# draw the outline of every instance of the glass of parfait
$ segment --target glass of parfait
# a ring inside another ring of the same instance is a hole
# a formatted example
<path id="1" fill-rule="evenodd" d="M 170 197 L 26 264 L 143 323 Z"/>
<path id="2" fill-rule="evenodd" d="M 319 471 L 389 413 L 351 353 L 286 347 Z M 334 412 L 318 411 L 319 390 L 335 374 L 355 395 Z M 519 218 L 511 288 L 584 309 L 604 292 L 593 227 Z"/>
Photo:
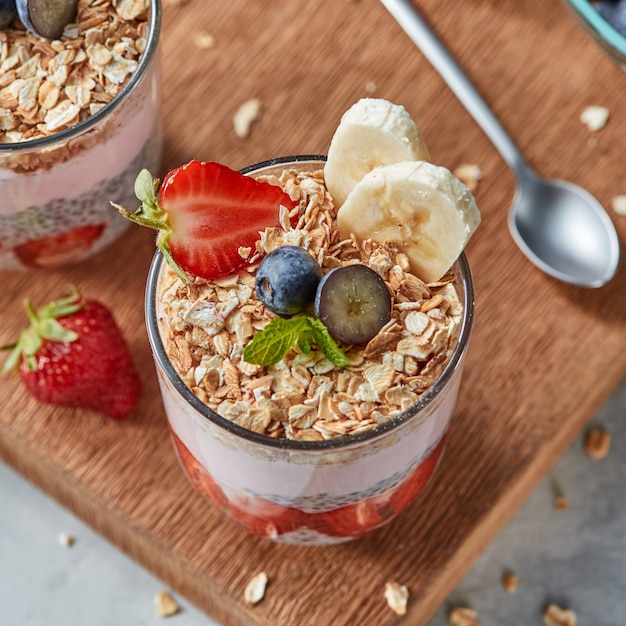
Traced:
<path id="1" fill-rule="evenodd" d="M 349 364 L 341 370 L 319 355 L 296 354 L 290 362 L 262 369 L 242 363 L 236 340 L 257 324 L 247 313 L 251 305 L 242 294 L 253 298 L 254 267 L 237 277 L 216 280 L 212 288 L 219 306 L 234 294 L 235 302 L 210 339 L 176 316 L 182 310 L 195 310 L 193 299 L 200 297 L 194 285 L 192 300 L 185 303 L 177 299 L 182 283 L 158 251 L 152 262 L 146 290 L 146 321 L 171 437 L 181 464 L 193 487 L 228 517 L 251 533 L 283 543 L 321 545 L 353 540 L 390 522 L 411 505 L 423 491 L 441 459 L 456 402 L 474 315 L 473 283 L 467 260 L 463 252 L 445 278 L 430 286 L 404 275 L 394 299 L 394 307 L 406 328 L 400 340 L 382 336 L 379 347 L 347 353 Z M 278 158 L 247 167 L 241 173 L 282 185 L 292 195 L 294 184 L 307 194 L 307 210 L 318 216 L 325 204 L 322 155 Z M 386 269 L 385 280 L 394 287 L 393 269 L 373 252 L 369 263 Z M 336 250 L 351 243 L 345 242 L 328 248 L 332 266 L 342 260 Z M 315 236 L 301 238 L 292 232 L 298 245 L 315 246 Z M 215 354 L 200 356 L 203 344 L 219 344 Z M 402 295 L 407 281 L 414 299 Z M 234 400 L 220 404 L 231 390 Z M 332 211 L 321 221 L 332 222 Z M 261 429 L 256 421 L 265 419 Z"/>

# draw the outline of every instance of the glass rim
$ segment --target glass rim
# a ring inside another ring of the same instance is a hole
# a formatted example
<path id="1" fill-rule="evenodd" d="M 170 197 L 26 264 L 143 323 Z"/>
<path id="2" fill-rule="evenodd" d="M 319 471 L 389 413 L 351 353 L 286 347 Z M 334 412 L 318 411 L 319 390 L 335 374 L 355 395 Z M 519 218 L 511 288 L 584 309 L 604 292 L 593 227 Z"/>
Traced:
<path id="1" fill-rule="evenodd" d="M 116 96 L 97 112 L 77 124 L 50 136 L 13 143 L 0 144 L 0 153 L 16 153 L 49 147 L 82 134 L 96 125 L 103 119 L 107 117 L 124 102 L 129 94 L 138 86 L 145 75 L 148 68 L 155 56 L 158 46 L 160 35 L 162 19 L 162 13 L 161 0 L 149 0 L 151 9 L 149 33 L 145 48 L 137 67 L 128 81 Z"/>
<path id="2" fill-rule="evenodd" d="M 448 384 L 459 367 L 467 350 L 473 324 L 475 303 L 472 275 L 466 255 L 463 251 L 455 263 L 459 267 L 458 276 L 464 299 L 464 306 L 462 322 L 454 350 L 440 375 L 422 396 L 412 405 L 386 422 L 371 429 L 360 433 L 322 441 L 301 441 L 284 438 L 273 438 L 250 430 L 234 423 L 219 415 L 198 399 L 191 390 L 183 381 L 168 358 L 159 329 L 156 308 L 156 297 L 158 281 L 162 265 L 165 259 L 161 252 L 157 250 L 154 255 L 149 270 L 145 295 L 145 314 L 148 337 L 154 358 L 169 382 L 181 396 L 198 413 L 218 427 L 237 437 L 258 445 L 285 451 L 312 451 L 339 450 L 374 440 L 399 428 L 438 397 Z M 238 171 L 245 174 L 281 164 L 314 162 L 322 162 L 326 160 L 325 155 L 299 155 L 274 158 L 247 166 Z"/>

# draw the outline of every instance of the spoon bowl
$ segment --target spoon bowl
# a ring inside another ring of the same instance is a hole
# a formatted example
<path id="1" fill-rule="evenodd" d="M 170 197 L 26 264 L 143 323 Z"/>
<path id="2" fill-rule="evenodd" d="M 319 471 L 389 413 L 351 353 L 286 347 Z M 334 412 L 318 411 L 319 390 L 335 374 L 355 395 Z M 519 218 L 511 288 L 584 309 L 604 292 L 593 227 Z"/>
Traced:
<path id="1" fill-rule="evenodd" d="M 533 171 L 490 109 L 455 60 L 409 0 L 380 0 L 426 57 L 486 134 L 514 173 L 516 180 L 516 192 L 509 216 L 509 229 L 516 244 L 532 263 L 551 276 L 562 281 L 584 287 L 599 287 L 605 284 L 615 275 L 619 262 L 619 240 L 613 223 L 601 205 L 590 193 L 570 182 L 542 179 Z"/>
<path id="2" fill-rule="evenodd" d="M 573 183 L 557 180 L 545 180 L 526 170 L 524 179 L 518 180 L 516 193 L 509 215 L 509 228 L 514 241 L 535 265 L 548 274 L 562 281 L 581 286 L 600 287 L 610 280 L 615 273 L 619 260 L 619 241 L 611 220 L 601 205 L 590 193 Z"/>

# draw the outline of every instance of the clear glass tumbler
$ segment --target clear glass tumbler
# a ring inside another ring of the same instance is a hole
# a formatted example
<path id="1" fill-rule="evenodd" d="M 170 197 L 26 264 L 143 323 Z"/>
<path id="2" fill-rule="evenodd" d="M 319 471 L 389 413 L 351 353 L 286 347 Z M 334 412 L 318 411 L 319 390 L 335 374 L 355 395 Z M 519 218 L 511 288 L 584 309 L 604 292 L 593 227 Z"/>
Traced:
<path id="1" fill-rule="evenodd" d="M 388 523 L 408 507 L 419 495 L 435 470 L 445 446 L 446 436 L 456 402 L 465 355 L 471 332 L 474 308 L 473 284 L 466 256 L 462 254 L 454 268 L 457 289 L 464 309 L 459 336 L 451 358 L 434 384 L 420 399 L 401 414 L 373 430 L 333 440 L 307 442 L 272 438 L 252 432 L 231 422 L 212 411 L 197 398 L 180 378 L 167 356 L 159 329 L 159 283 L 165 262 L 157 251 L 148 276 L 146 296 L 146 323 L 172 440 L 182 466 L 194 487 L 230 518 L 254 534 L 285 543 L 317 545 L 341 542 L 357 538 Z M 302 156 L 276 159 L 245 168 L 242 172 L 254 176 L 276 174 L 293 166 L 300 171 L 314 171 L 324 168 L 323 156 Z"/>
<path id="2" fill-rule="evenodd" d="M 13 143 L 0 143 L 0 269 L 30 269 L 58 267 L 80 261 L 101 250 L 120 236 L 129 223 L 111 206 L 110 201 L 131 207 L 136 201 L 133 191 L 134 178 L 144 166 L 156 174 L 160 165 L 162 141 L 160 109 L 160 71 L 158 48 L 161 24 L 161 0 L 149 0 L 149 27 L 144 50 L 133 73 L 118 94 L 102 108 L 77 124 L 50 136 Z"/>

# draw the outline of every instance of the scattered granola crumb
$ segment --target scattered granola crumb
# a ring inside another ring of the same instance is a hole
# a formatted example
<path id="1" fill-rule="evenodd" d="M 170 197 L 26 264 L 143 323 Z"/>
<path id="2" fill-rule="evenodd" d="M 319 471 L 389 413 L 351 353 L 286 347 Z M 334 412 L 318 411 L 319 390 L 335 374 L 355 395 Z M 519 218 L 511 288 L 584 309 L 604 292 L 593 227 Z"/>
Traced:
<path id="1" fill-rule="evenodd" d="M 546 626 L 576 626 L 577 622 L 576 614 L 572 611 L 563 609 L 555 604 L 550 604 L 543 615 L 543 621 Z"/>
<path id="2" fill-rule="evenodd" d="M 407 587 L 396 582 L 387 582 L 385 586 L 384 596 L 389 607 L 398 615 L 406 615 L 407 607 L 409 596 L 409 591 Z"/>
<path id="3" fill-rule="evenodd" d="M 166 591 L 161 590 L 155 595 L 154 602 L 157 610 L 157 614 L 161 617 L 168 617 L 180 612 L 180 607 L 173 597 Z"/>
<path id="4" fill-rule="evenodd" d="M 519 582 L 519 579 L 514 573 L 510 572 L 505 572 L 502 577 L 502 584 L 505 590 L 509 593 L 516 593 Z"/>
<path id="5" fill-rule="evenodd" d="M 216 41 L 214 36 L 209 33 L 205 31 L 198 31 L 194 36 L 194 42 L 197 47 L 201 49 L 210 49 L 215 47 Z"/>
<path id="6" fill-rule="evenodd" d="M 626 215 L 626 195 L 617 195 L 612 200 L 612 207 L 615 213 L 619 215 Z"/>
<path id="7" fill-rule="evenodd" d="M 580 115 L 580 121 L 587 126 L 590 131 L 597 131 L 603 128 L 607 123 L 609 116 L 609 112 L 607 108 L 600 106 L 587 106 Z"/>
<path id="8" fill-rule="evenodd" d="M 376 86 L 375 82 L 371 81 L 368 81 L 365 85 L 365 89 L 367 93 L 374 93 L 376 90 Z"/>
<path id="9" fill-rule="evenodd" d="M 597 459 L 605 458 L 609 454 L 611 439 L 610 434 L 602 429 L 595 428 L 588 431 L 584 441 L 584 448 L 586 453 L 590 458 Z"/>
<path id="10" fill-rule="evenodd" d="M 65 533 L 61 533 L 58 538 L 60 544 L 66 547 L 70 547 L 75 543 L 75 539 L 71 534 Z"/>
<path id="11" fill-rule="evenodd" d="M 243 103 L 239 108 L 235 114 L 233 121 L 235 132 L 238 137 L 244 138 L 249 135 L 252 123 L 256 121 L 260 117 L 261 109 L 261 103 L 259 99 L 253 98 Z"/>
<path id="12" fill-rule="evenodd" d="M 252 605 L 256 604 L 262 600 L 265 594 L 265 590 L 268 582 L 268 575 L 264 572 L 260 572 L 251 578 L 244 591 L 244 601 L 248 604 Z"/>
<path id="13" fill-rule="evenodd" d="M 471 609 L 463 607 L 457 607 L 450 612 L 449 619 L 451 626 L 480 626 L 477 612 Z"/>
<path id="14" fill-rule="evenodd" d="M 558 495 L 554 497 L 553 504 L 555 509 L 559 511 L 563 511 L 567 509 L 569 504 L 567 496 L 562 495 Z"/>
<path id="15" fill-rule="evenodd" d="M 453 173 L 458 178 L 466 185 L 471 192 L 476 191 L 479 182 L 482 178 L 482 172 L 480 168 L 477 164 L 463 163 L 456 168 Z"/>

